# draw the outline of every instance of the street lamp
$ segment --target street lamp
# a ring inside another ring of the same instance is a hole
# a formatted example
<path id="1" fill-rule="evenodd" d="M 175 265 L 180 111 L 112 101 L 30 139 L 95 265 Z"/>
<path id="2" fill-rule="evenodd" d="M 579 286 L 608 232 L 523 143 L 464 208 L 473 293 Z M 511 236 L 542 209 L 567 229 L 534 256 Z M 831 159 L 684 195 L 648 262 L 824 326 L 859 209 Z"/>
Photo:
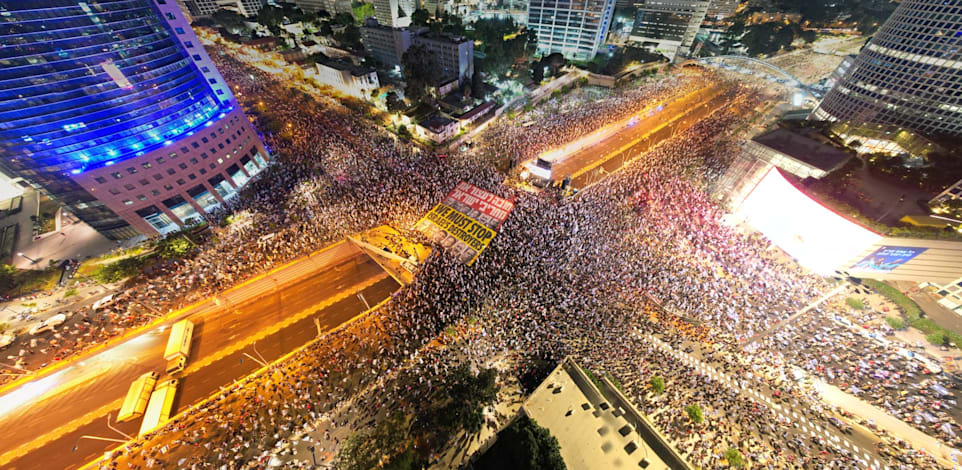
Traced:
<path id="1" fill-rule="evenodd" d="M 18 252 L 18 256 L 25 258 L 30 261 L 31 261 L 32 264 L 36 263 L 39 261 L 36 259 L 34 259 L 26 255 L 22 252 Z"/>

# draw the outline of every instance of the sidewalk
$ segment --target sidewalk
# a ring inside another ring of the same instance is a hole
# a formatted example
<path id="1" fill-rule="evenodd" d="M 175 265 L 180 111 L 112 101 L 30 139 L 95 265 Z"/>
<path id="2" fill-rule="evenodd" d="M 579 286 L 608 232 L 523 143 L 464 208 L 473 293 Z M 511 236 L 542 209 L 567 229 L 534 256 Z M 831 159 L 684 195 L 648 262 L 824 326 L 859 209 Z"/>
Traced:
<path id="1" fill-rule="evenodd" d="M 85 223 L 70 214 L 60 211 L 61 230 L 43 234 L 35 240 L 32 236 L 32 223 L 29 218 L 36 213 L 36 198 L 34 196 L 32 209 L 28 209 L 28 195 L 36 192 L 26 192 L 24 196 L 24 209 L 16 216 L 20 225 L 19 237 L 12 261 L 13 266 L 22 269 L 42 269 L 48 267 L 51 260 L 77 259 L 82 260 L 92 256 L 98 256 L 120 246 L 120 242 L 111 241 Z M 16 256 L 21 252 L 25 256 Z"/>

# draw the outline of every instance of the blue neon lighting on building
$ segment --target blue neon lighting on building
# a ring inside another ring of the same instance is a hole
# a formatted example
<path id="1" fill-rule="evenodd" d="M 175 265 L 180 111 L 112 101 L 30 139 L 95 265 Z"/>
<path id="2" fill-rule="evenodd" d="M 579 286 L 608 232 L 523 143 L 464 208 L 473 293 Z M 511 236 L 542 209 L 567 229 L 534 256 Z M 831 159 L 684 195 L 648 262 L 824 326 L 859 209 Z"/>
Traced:
<path id="1" fill-rule="evenodd" d="M 149 0 L 92 0 L 82 3 L 65 0 L 4 1 L 7 10 L 0 20 L 0 93 L 0 159 L 14 159 L 12 166 L 15 171 L 29 170 L 60 174 L 98 167 L 109 161 L 115 163 L 175 142 L 193 129 L 227 111 L 187 53 L 172 35 Z M 110 74 L 119 70 L 131 86 L 122 88 Z"/>

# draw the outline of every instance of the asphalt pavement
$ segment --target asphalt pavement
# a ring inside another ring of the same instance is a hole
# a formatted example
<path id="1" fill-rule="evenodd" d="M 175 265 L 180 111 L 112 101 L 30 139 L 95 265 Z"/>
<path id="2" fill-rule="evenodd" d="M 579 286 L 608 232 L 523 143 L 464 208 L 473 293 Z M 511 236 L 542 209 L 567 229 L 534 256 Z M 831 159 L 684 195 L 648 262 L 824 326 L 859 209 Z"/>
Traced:
<path id="1" fill-rule="evenodd" d="M 615 172 L 626 163 L 640 154 L 648 151 L 678 133 L 684 131 L 725 103 L 724 98 L 718 96 L 723 90 L 715 86 L 709 86 L 678 99 L 667 103 L 659 110 L 655 110 L 647 117 L 600 142 L 575 153 L 553 166 L 552 171 L 559 179 L 571 174 L 573 187 L 582 189 L 602 179 L 607 175 Z"/>
<path id="2" fill-rule="evenodd" d="M 318 324 L 322 333 L 329 331 L 386 298 L 400 286 L 371 259 L 349 244 L 344 244 L 315 272 L 290 283 L 276 283 L 274 289 L 263 289 L 249 302 L 240 301 L 240 294 L 220 296 L 215 309 L 206 303 L 198 307 L 209 312 L 196 322 L 191 356 L 181 381 L 174 412 L 200 400 L 261 366 L 253 357 L 269 362 L 305 344 L 318 335 Z M 79 437 L 83 435 L 112 439 L 125 439 L 107 426 L 107 416 L 115 417 L 129 385 L 137 376 L 149 371 L 163 371 L 166 364 L 162 357 L 168 331 L 153 329 L 75 365 L 0 397 L 0 428 L 5 429 L 0 449 L 0 467 L 21 469 L 76 468 L 119 443 Z M 140 423 L 135 421 L 115 425 L 123 433 L 136 434 Z M 23 405 L 10 410 L 12 405 L 23 401 Z M 53 390 L 42 394 L 48 385 Z"/>

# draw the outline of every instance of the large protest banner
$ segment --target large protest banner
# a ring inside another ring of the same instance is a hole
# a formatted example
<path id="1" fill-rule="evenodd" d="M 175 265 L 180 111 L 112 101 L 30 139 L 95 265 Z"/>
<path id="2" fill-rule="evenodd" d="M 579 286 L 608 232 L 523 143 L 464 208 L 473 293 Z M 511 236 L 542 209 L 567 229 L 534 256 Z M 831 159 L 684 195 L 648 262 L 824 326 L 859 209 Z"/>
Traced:
<path id="1" fill-rule="evenodd" d="M 513 202 L 502 198 L 468 183 L 460 182 L 444 200 L 425 215 L 416 225 L 416 229 L 424 233 L 432 240 L 452 252 L 468 265 L 472 264 L 493 239 L 501 225 L 507 218 L 514 206 Z"/>

